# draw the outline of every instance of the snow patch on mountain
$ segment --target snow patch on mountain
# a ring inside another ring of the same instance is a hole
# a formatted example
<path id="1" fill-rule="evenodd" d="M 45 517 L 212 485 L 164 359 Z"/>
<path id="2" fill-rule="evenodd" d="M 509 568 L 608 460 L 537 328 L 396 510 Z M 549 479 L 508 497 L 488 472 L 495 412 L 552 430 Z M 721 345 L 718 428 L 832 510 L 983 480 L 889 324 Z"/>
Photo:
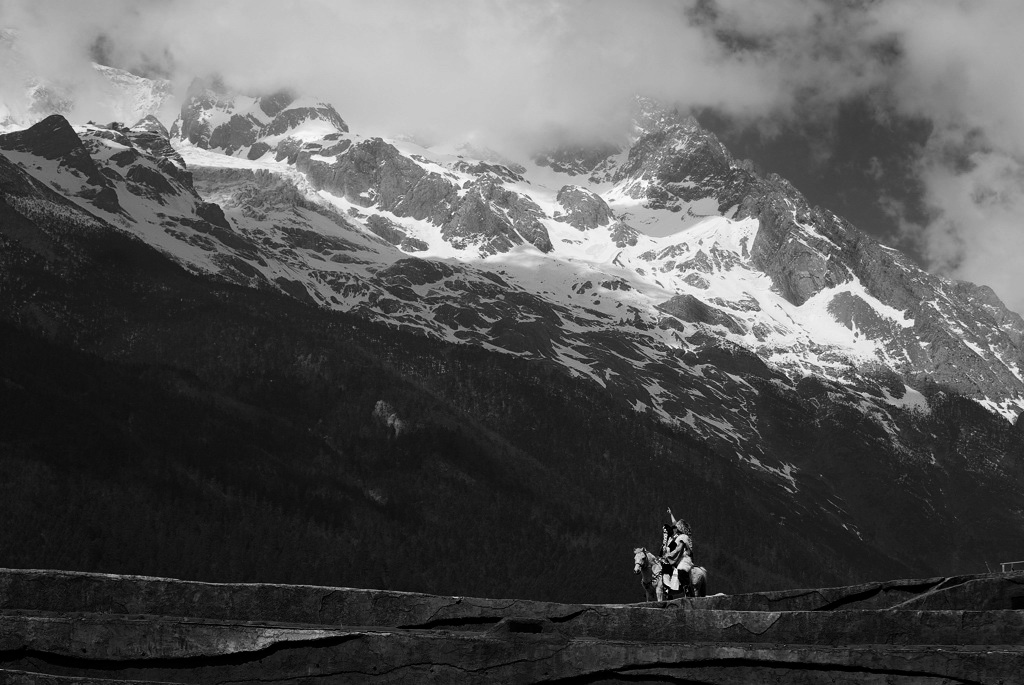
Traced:
<path id="1" fill-rule="evenodd" d="M 266 98 L 235 95 L 196 85 L 170 140 L 195 186 L 180 179 L 159 193 L 145 186 L 177 162 L 138 147 L 125 132 L 95 126 L 76 129 L 97 165 L 102 168 L 116 203 L 97 208 L 86 178 L 27 152 L 9 153 L 46 182 L 194 270 L 254 287 L 274 288 L 325 307 L 347 311 L 446 340 L 547 360 L 609 389 L 629 405 L 689 430 L 774 478 L 787 489 L 796 489 L 795 466 L 765 453 L 757 403 L 767 387 L 785 397 L 823 397 L 862 415 L 898 444 L 900 412 L 929 411 L 913 369 L 946 342 L 939 337 L 920 338 L 922 325 L 938 326 L 962 341 L 970 356 L 1003 364 L 1020 384 L 1019 349 L 957 317 L 959 292 L 917 276 L 921 291 L 934 293 L 934 311 L 900 309 L 908 300 L 888 292 L 875 275 L 839 262 L 855 249 L 826 216 L 809 211 L 796 191 L 779 180 L 760 182 L 693 121 L 668 112 L 648 110 L 630 145 L 610 151 L 603 160 L 580 152 L 554 160 L 520 162 L 454 145 L 425 147 L 412 139 L 378 139 L 351 132 L 330 105 L 281 93 Z M 1024 405 L 1020 395 L 976 397 L 984 407 L 1010 417 Z M 818 279 L 794 298 L 781 280 Z M 797 256 L 791 263 L 765 265 L 771 249 Z M 1003 315 L 997 304 L 985 301 L 995 322 Z"/>

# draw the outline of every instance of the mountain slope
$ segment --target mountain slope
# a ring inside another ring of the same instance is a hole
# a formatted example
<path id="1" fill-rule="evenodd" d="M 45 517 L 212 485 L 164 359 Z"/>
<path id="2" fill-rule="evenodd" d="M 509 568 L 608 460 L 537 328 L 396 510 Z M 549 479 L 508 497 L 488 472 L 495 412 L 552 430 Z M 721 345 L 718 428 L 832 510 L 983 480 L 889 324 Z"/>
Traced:
<path id="1" fill-rule="evenodd" d="M 717 568 L 719 588 L 791 584 L 796 577 L 771 545 L 792 549 L 812 578 L 836 578 L 837 570 L 859 561 L 863 573 L 894 573 L 906 567 L 873 552 L 865 557 L 838 541 L 824 569 L 811 566 L 805 529 L 768 533 L 788 505 L 775 494 L 759 494 L 760 480 L 650 421 L 624 415 L 611 398 L 536 363 L 393 331 L 346 315 L 314 309 L 268 290 L 242 288 L 190 275 L 136 239 L 76 207 L 2 159 L 3 317 L 3 395 L 11 413 L 0 441 L 5 492 L 0 547 L 11 565 L 175 574 L 211 580 L 279 580 L 418 589 L 437 587 L 458 593 L 626 601 L 636 593 L 629 570 L 631 542 L 656 535 L 660 503 L 685 493 L 703 532 L 702 558 Z M 735 495 L 749 499 L 744 511 L 729 514 Z M 622 549 L 622 572 L 615 572 L 613 547 Z M 774 560 L 751 567 L 750 553 Z M 751 531 L 763 531 L 761 541 L 743 539 Z"/>
<path id="2" fill-rule="evenodd" d="M 358 233 L 384 236 L 404 254 L 443 260 L 458 273 L 469 265 L 489 272 L 539 306 L 502 313 L 492 300 L 459 308 L 460 290 L 446 294 L 446 277 L 432 277 L 430 293 L 376 289 L 371 277 L 331 276 L 332 286 L 315 269 L 301 278 L 313 298 L 327 305 L 410 326 L 447 339 L 489 344 L 512 352 L 547 357 L 612 389 L 636 407 L 650 407 L 666 420 L 687 423 L 696 433 L 745 453 L 761 454 L 756 426 L 743 418 L 745 404 L 720 392 L 710 403 L 694 398 L 693 389 L 706 383 L 692 366 L 672 360 L 723 345 L 756 355 L 789 386 L 809 373 L 837 384 L 848 404 L 860 407 L 884 428 L 894 410 L 927 406 L 923 393 L 941 387 L 972 398 L 1012 419 L 1021 407 L 1020 343 L 1024 324 L 987 289 L 947 282 L 925 273 L 826 210 L 809 207 L 801 195 L 781 178 L 760 179 L 694 122 L 640 100 L 631 145 L 596 163 L 587 181 L 542 167 L 513 167 L 336 130 L 322 138 L 257 157 L 252 165 L 293 184 L 304 198 L 341 212 Z M 239 162 L 185 144 L 179 147 L 193 166 L 239 167 Z M 211 176 L 202 191 L 224 205 L 239 204 Z M 518 317 L 518 336 L 492 330 L 495 320 Z M 182 130 L 195 115 L 200 98 L 183 107 Z M 363 260 L 372 266 L 395 263 L 387 252 Z M 460 311 L 460 323 L 451 322 L 451 307 Z"/>
<path id="3" fill-rule="evenodd" d="M 147 437 L 137 437 L 128 418 L 113 421 L 107 440 L 131 438 L 117 453 L 151 452 L 154 465 L 180 463 L 172 426 L 157 418 L 164 412 L 205 426 L 185 449 L 216 470 L 216 485 L 179 473 L 170 480 L 207 504 L 231 487 L 279 503 L 295 522 L 347 521 L 320 541 L 385 564 L 406 525 L 426 525 L 429 540 L 413 559 L 449 592 L 479 585 L 444 574 L 446 555 L 479 569 L 471 551 L 482 544 L 486 559 L 515 557 L 502 581 L 511 593 L 550 598 L 563 591 L 557 579 L 608 564 L 610 546 L 650 540 L 664 503 L 689 512 L 721 587 L 848 582 L 873 577 L 965 571 L 1010 555 L 1023 527 L 1020 432 L 991 408 L 1009 414 L 1021 404 L 1018 373 L 1020 320 L 983 289 L 930 277 L 826 211 L 811 207 L 781 178 L 760 179 L 692 121 L 643 103 L 630 144 L 575 157 L 572 165 L 468 158 L 462 153 L 361 136 L 325 114 L 297 116 L 269 129 L 295 100 L 244 99 L 196 92 L 171 136 L 153 119 L 131 126 L 71 126 L 59 116 L 0 139 L 4 208 L 3 312 L 19 339 L 39 334 L 58 345 L 49 353 L 18 352 L 31 369 L 74 350 L 72 368 L 96 364 L 117 380 L 97 400 L 98 414 L 118 415 L 118 397 L 139 373 L 165 379 L 153 387 Z M 13 364 L 5 373 L 15 401 L 39 390 L 38 413 L 64 381 L 47 376 L 38 390 Z M 285 416 L 289 440 L 239 439 L 246 427 Z M 315 516 L 297 495 L 326 473 L 338 473 Z M 626 580 L 572 590 L 590 601 L 627 595 Z M 212 108 L 208 138 L 183 139 L 187 119 Z M 221 129 L 243 110 L 252 142 L 240 147 Z M 280 485 L 246 474 L 244 454 L 257 454 L 257 473 L 292 473 Z M 198 555 L 184 573 L 146 564 L 145 572 L 199 576 L 210 571 Z M 444 522 L 472 520 L 498 500 L 500 513 L 455 532 Z M 538 557 L 564 559 L 555 578 L 538 579 Z M 367 570 L 348 563 L 342 576 L 374 584 Z M 226 534 L 245 519 L 236 512 L 214 527 Z M 507 519 L 523 532 L 490 542 Z M 414 574 L 406 568 L 388 576 L 412 590 Z M 67 381 L 72 397 L 85 393 L 90 381 Z M 205 425 L 195 415 L 202 405 L 218 409 Z M 370 519 L 372 533 L 340 541 Z M 61 450 L 38 444 L 34 459 Z M 25 425 L 43 425 L 31 411 Z"/>

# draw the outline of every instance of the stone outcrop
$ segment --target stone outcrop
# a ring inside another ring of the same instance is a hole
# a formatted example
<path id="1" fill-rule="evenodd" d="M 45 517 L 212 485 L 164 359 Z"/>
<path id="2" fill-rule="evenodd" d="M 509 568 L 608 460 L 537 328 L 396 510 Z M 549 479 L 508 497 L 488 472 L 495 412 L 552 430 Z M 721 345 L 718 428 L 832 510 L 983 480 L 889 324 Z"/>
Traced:
<path id="1" fill-rule="evenodd" d="M 406 252 L 424 251 L 429 247 L 425 242 L 407 235 L 406 231 L 399 225 L 384 216 L 377 214 L 368 216 L 366 223 L 367 229 L 390 244 L 401 247 Z"/>
<path id="2" fill-rule="evenodd" d="M 451 683 L 563 682 L 832 683 L 1014 683 L 1024 670 L 1024 612 L 1015 609 L 1024 601 L 1024 573 L 880 583 L 853 587 L 752 594 L 634 605 L 577 605 L 521 600 L 447 597 L 379 590 L 257 584 L 227 585 L 154 578 L 48 571 L 0 570 L 0 681 L 84 678 L 176 682 L 279 682 L 311 678 L 326 682 Z"/>
<path id="3" fill-rule="evenodd" d="M 637 245 L 639 233 L 632 227 L 622 222 L 617 222 L 610 230 L 610 235 L 617 247 L 622 248 L 629 246 L 633 246 Z"/>
<path id="4" fill-rule="evenodd" d="M 384 400 L 379 400 L 375 405 L 372 416 L 380 425 L 392 431 L 396 437 L 400 436 L 409 430 L 409 426 L 406 421 L 400 418 L 392 405 Z"/>
<path id="5" fill-rule="evenodd" d="M 592 146 L 578 145 L 566 145 L 541 153 L 534 158 L 535 163 L 543 167 L 549 167 L 555 171 L 568 174 L 572 176 L 590 174 L 610 156 L 620 152 L 620 147 L 610 144 Z"/>
<path id="6" fill-rule="evenodd" d="M 641 129 L 642 134 L 630 148 L 627 160 L 615 171 L 612 180 L 617 183 L 626 183 L 629 194 L 634 197 L 646 198 L 648 206 L 679 211 L 685 203 L 707 198 L 716 198 L 722 211 L 735 203 L 735 196 L 741 195 L 753 177 L 744 169 L 733 164 L 731 156 L 714 135 L 700 127 L 694 118 L 662 113 L 655 120 L 660 123 Z"/>
<path id="7" fill-rule="evenodd" d="M 240 102 L 237 95 L 230 92 L 216 79 L 195 79 L 189 88 L 178 119 L 172 128 L 170 136 L 185 139 L 201 148 L 222 150 L 230 156 L 244 150 L 248 159 L 258 159 L 272 147 L 262 138 L 272 138 L 280 159 L 293 156 L 298 151 L 275 139 L 309 121 L 323 121 L 338 132 L 348 132 L 348 126 L 332 106 L 326 103 L 295 106 L 295 95 L 288 91 L 281 91 Z M 228 119 L 214 125 L 210 124 L 214 112 Z"/>
<path id="8" fill-rule="evenodd" d="M 733 317 L 717 308 L 710 306 L 694 296 L 687 294 L 681 294 L 674 297 L 658 306 L 661 310 L 675 318 L 689 323 L 702 323 L 715 326 L 722 326 L 732 332 L 742 334 L 742 329 Z M 681 328 L 671 319 L 667 319 L 664 325 L 675 328 Z"/>
<path id="9" fill-rule="evenodd" d="M 150 115 L 136 123 L 132 128 L 124 130 L 133 145 L 153 156 L 160 171 L 177 180 L 186 187 L 192 187 L 192 174 L 186 170 L 186 166 L 180 154 L 171 146 L 167 129 L 154 116 Z"/>
<path id="10" fill-rule="evenodd" d="M 366 207 L 375 206 L 400 216 L 406 216 L 439 224 L 448 221 L 452 217 L 453 206 L 457 201 L 457 190 L 452 182 L 435 173 L 429 173 L 414 161 L 404 156 L 392 145 L 379 138 L 372 138 L 351 146 L 332 163 L 315 160 L 308 154 L 300 154 L 296 162 L 297 169 L 305 173 L 313 186 L 343 197 L 354 203 Z"/>
<path id="11" fill-rule="evenodd" d="M 65 118 L 55 113 L 27 129 L 0 135 L 0 150 L 29 153 L 57 163 L 82 179 L 83 187 L 77 194 L 99 208 L 111 212 L 122 212 L 114 186 L 100 171 L 79 137 Z"/>
<path id="12" fill-rule="evenodd" d="M 488 174 L 492 175 L 501 181 L 510 182 L 520 182 L 524 180 L 522 167 L 518 167 L 519 172 L 509 166 L 499 163 L 489 163 L 485 161 L 480 161 L 473 163 L 463 160 L 461 160 L 453 165 L 452 169 L 477 176 Z"/>
<path id="13" fill-rule="evenodd" d="M 613 218 L 611 210 L 605 201 L 595 193 L 579 186 L 572 186 L 568 185 L 561 188 L 557 195 L 557 201 L 565 210 L 565 214 L 557 218 L 581 230 L 585 230 L 610 223 Z"/>
<path id="14" fill-rule="evenodd" d="M 441 237 L 458 247 L 476 246 L 483 255 L 501 253 L 527 242 L 548 253 L 552 248 L 550 238 L 542 222 L 544 212 L 527 197 L 503 188 L 499 179 L 488 173 L 480 177 L 462 197 L 452 181 L 438 173 L 426 171 L 422 166 L 399 152 L 397 148 L 378 137 L 351 146 L 338 155 L 334 162 L 326 162 L 305 151 L 297 154 L 296 168 L 305 173 L 313 186 L 343 197 L 360 206 L 379 208 L 399 216 L 428 221 L 441 227 Z M 377 235 L 406 249 L 422 249 L 426 246 L 419 241 L 406 241 L 406 237 L 377 219 L 371 229 Z"/>
<path id="15" fill-rule="evenodd" d="M 544 217 L 542 210 L 529 198 L 506 189 L 493 180 L 485 177 L 472 186 L 450 220 L 442 228 L 441 234 L 445 239 L 458 247 L 477 244 L 481 253 L 487 255 L 508 251 L 517 245 L 528 242 L 544 252 L 551 252 L 552 246 L 547 230 L 541 222 Z"/>
<path id="16" fill-rule="evenodd" d="M 787 300 L 798 305 L 824 289 L 849 281 L 851 273 L 842 260 L 833 259 L 834 245 L 814 230 L 800 230 L 803 225 L 813 225 L 815 219 L 803 202 L 803 197 L 782 178 L 772 175 L 768 180 L 769 187 L 758 193 L 748 195 L 740 206 L 740 215 L 758 216 L 761 227 L 751 248 L 751 260 L 768 275 Z"/>
<path id="17" fill-rule="evenodd" d="M 348 126 L 337 112 L 330 104 L 320 103 L 314 106 L 288 108 L 277 114 L 271 122 L 261 129 L 260 137 L 281 135 L 299 126 L 306 121 L 314 120 L 323 120 L 339 132 L 348 132 Z"/>

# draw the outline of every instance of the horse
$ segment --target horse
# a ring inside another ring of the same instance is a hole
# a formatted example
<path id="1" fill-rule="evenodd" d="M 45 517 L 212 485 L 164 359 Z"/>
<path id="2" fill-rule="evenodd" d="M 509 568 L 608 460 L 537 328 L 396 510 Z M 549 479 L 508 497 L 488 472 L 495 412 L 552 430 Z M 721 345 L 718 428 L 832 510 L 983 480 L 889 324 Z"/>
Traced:
<path id="1" fill-rule="evenodd" d="M 707 596 L 707 570 L 703 567 L 695 566 L 691 568 L 690 577 L 691 582 L 685 588 L 685 595 L 693 597 L 703 597 Z"/>
<path id="2" fill-rule="evenodd" d="M 641 575 L 641 582 L 645 591 L 646 601 L 665 601 L 671 599 L 673 592 L 668 586 L 665 578 L 671 578 L 671 572 L 663 576 L 663 571 L 671 571 L 670 567 L 660 558 L 643 548 L 634 548 L 634 574 Z M 690 573 L 690 583 L 682 585 L 678 591 L 680 596 L 693 597 L 704 597 L 707 593 L 707 572 L 704 567 L 694 566 Z"/>
<path id="3" fill-rule="evenodd" d="M 662 576 L 662 562 L 659 558 L 642 547 L 634 548 L 634 575 L 641 575 L 641 582 L 645 592 L 646 601 L 662 601 L 667 598 Z"/>

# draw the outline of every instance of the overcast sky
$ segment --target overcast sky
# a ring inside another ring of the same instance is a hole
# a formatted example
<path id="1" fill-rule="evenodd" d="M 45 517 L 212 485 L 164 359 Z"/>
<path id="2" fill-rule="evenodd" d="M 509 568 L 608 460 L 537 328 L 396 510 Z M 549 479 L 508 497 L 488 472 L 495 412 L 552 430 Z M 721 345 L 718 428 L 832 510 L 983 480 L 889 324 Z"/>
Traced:
<path id="1" fill-rule="evenodd" d="M 331 101 L 353 128 L 383 132 L 410 131 L 442 138 L 472 136 L 499 144 L 558 134 L 582 138 L 615 134 L 625 123 L 625 102 L 636 92 L 697 110 L 737 153 L 790 177 L 814 202 L 829 206 L 888 243 L 911 251 L 924 266 L 943 275 L 991 285 L 1009 306 L 1024 312 L 1024 280 L 1017 256 L 1024 253 L 1024 40 L 1024 3 L 1020 0 L 789 0 L 571 1 L 429 0 L 347 2 L 335 0 L 208 0 L 92 1 L 0 0 L 0 26 L 15 27 L 28 68 L 43 77 L 87 84 L 89 55 L 138 72 L 167 75 L 182 90 L 193 76 L 218 72 L 232 86 L 262 91 L 287 86 Z M 0 74 L 0 96 L 12 87 Z"/>

